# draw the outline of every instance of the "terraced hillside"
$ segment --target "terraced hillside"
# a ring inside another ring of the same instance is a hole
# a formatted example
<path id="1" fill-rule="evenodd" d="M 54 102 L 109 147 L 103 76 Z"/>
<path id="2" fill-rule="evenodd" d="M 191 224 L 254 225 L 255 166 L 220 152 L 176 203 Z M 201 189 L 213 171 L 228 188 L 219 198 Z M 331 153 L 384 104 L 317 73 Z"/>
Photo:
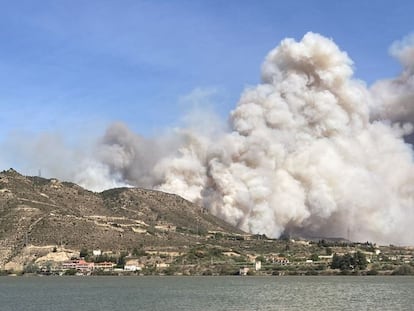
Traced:
<path id="1" fill-rule="evenodd" d="M 77 250 L 82 248 L 110 250 L 114 251 L 146 247 L 168 247 L 177 249 L 195 245 L 209 231 L 216 231 L 232 234 L 242 234 L 242 232 L 210 214 L 204 210 L 176 195 L 150 190 L 135 188 L 122 188 L 109 190 L 99 193 L 88 191 L 75 184 L 52 179 L 24 176 L 11 169 L 0 173 L 0 267 L 7 263 L 30 247 L 56 246 Z"/>

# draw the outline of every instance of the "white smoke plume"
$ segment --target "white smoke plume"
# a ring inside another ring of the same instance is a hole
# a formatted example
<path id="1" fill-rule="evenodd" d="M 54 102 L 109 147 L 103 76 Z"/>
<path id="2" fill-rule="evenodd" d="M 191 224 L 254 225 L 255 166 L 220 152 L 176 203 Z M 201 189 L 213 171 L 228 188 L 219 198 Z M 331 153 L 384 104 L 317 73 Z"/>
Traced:
<path id="1" fill-rule="evenodd" d="M 379 81 L 369 90 L 363 82 L 353 79 L 352 61 L 333 41 L 317 34 L 307 33 L 300 42 L 287 38 L 268 54 L 262 66 L 262 83 L 245 91 L 230 116 L 228 130 L 214 130 L 191 127 L 154 139 L 146 139 L 137 135 L 120 123 L 112 125 L 87 159 L 82 162 L 82 174 L 71 178 L 90 188 L 112 185 L 128 185 L 148 187 L 178 194 L 209 209 L 212 213 L 248 232 L 265 234 L 272 237 L 279 237 L 283 232 L 296 233 L 308 236 L 347 237 L 349 233 L 351 239 L 362 241 L 368 240 L 383 243 L 414 244 L 414 167 L 412 146 L 404 141 L 404 137 L 412 132 L 414 87 L 414 43 L 412 37 L 393 45 L 392 52 L 401 62 L 404 68 L 403 73 L 395 79 Z M 211 122 L 193 122 L 215 127 Z"/>
<path id="2" fill-rule="evenodd" d="M 391 46 L 390 53 L 399 60 L 403 68 L 402 74 L 397 78 L 378 81 L 372 86 L 371 91 L 373 95 L 375 104 L 371 107 L 373 119 L 384 119 L 402 123 L 410 122 L 406 126 L 407 130 L 412 130 L 412 125 L 414 122 L 414 34 L 396 42 Z M 414 144 L 414 137 L 410 136 L 407 140 Z"/>
<path id="3" fill-rule="evenodd" d="M 164 143 L 143 140 L 120 125 L 110 128 L 102 142 L 100 162 L 104 164 L 122 180 L 134 185 L 151 186 L 161 190 L 178 194 L 207 208 L 213 213 L 246 231 L 276 237 L 286 231 L 315 236 L 349 236 L 355 240 L 370 240 L 383 242 L 414 243 L 414 231 L 410 225 L 414 220 L 414 170 L 412 146 L 404 143 L 403 137 L 412 130 L 413 92 L 413 49 L 410 40 L 395 44 L 392 50 L 405 67 L 402 76 L 394 80 L 383 80 L 372 87 L 372 94 L 362 82 L 353 79 L 352 60 L 330 40 L 314 33 L 307 33 L 299 43 L 289 38 L 269 53 L 262 67 L 262 84 L 245 91 L 230 118 L 230 131 L 213 135 L 208 131 L 189 129 L 178 132 L 174 143 L 163 149 Z"/>
<path id="4" fill-rule="evenodd" d="M 410 225 L 414 220 L 414 166 L 411 146 L 405 144 L 402 137 L 410 127 L 391 126 L 386 122 L 370 122 L 370 106 L 374 105 L 370 94 L 362 83 L 352 79 L 352 62 L 332 41 L 316 34 L 309 33 L 299 42 L 289 39 L 285 40 L 275 49 L 269 53 L 262 67 L 262 84 L 245 91 L 230 118 L 232 131 L 214 142 L 203 137 L 196 139 L 171 158 L 164 159 L 156 167 L 163 181 L 159 188 L 166 191 L 178 193 L 191 200 L 204 204 L 215 214 L 249 232 L 262 233 L 276 237 L 286 230 L 310 235 L 325 236 L 346 236 L 349 229 L 352 239 L 414 243 L 414 232 Z"/>

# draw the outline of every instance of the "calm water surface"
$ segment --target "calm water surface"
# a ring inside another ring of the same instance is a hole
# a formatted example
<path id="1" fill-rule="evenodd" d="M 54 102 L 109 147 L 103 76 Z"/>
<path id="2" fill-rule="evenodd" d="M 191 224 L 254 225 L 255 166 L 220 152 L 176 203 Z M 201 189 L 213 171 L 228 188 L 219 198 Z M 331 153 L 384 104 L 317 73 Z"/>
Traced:
<path id="1" fill-rule="evenodd" d="M 0 277 L 0 311 L 48 311 L 52 310 L 69 311 L 114 311 L 149 310 L 153 311 L 176 310 L 206 311 L 213 310 L 410 310 L 414 310 L 414 277 L 347 277 L 342 277 Z"/>

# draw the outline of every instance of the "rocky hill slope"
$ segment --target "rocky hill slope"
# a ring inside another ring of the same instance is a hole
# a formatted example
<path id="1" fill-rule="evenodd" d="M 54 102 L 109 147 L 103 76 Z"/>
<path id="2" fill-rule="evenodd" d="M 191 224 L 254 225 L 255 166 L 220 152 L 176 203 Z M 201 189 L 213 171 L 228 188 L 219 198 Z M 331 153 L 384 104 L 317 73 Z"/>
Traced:
<path id="1" fill-rule="evenodd" d="M 116 251 L 146 247 L 172 247 L 177 248 L 195 245 L 201 236 L 208 232 L 217 231 L 229 234 L 241 234 L 242 232 L 210 214 L 204 210 L 176 195 L 136 188 L 123 188 L 108 190 L 101 193 L 90 192 L 75 184 L 52 179 L 24 176 L 11 169 L 0 173 L 0 267 L 20 254 L 28 247 L 55 246 L 78 250 L 82 248 L 110 250 Z"/>

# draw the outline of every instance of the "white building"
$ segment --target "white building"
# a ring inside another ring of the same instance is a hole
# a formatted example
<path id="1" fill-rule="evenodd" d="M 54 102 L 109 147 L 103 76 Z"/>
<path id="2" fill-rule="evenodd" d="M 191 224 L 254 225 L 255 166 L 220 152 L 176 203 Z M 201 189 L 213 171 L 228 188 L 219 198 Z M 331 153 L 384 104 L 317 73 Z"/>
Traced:
<path id="1" fill-rule="evenodd" d="M 134 264 L 130 264 L 132 265 L 125 265 L 124 267 L 124 271 L 130 271 L 134 272 L 137 271 L 141 271 L 142 269 L 141 267 Z"/>
<path id="2" fill-rule="evenodd" d="M 101 250 L 93 250 L 93 256 L 100 256 L 102 254 Z"/>
<path id="3" fill-rule="evenodd" d="M 242 267 L 241 269 L 240 267 L 239 274 L 239 275 L 244 276 L 246 276 L 248 273 L 250 269 L 247 267 Z"/>

